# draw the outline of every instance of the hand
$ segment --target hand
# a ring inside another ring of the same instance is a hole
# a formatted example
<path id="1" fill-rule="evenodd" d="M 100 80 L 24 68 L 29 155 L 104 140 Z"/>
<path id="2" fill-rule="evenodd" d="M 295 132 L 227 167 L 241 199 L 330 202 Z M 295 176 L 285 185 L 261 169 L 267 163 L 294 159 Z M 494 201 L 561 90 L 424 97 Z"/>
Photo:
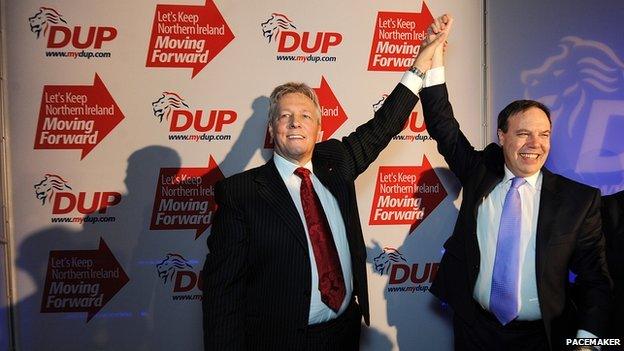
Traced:
<path id="1" fill-rule="evenodd" d="M 435 35 L 439 33 L 452 23 L 454 19 L 448 14 L 444 14 L 438 18 L 432 23 L 428 29 L 428 38 L 434 38 Z M 434 52 L 432 60 L 432 68 L 440 67 L 444 65 L 444 53 L 446 52 L 448 41 L 445 40 L 443 44 L 437 46 Z"/>
<path id="2" fill-rule="evenodd" d="M 444 52 L 447 44 L 446 40 L 451 30 L 454 19 L 450 15 L 446 14 L 434 20 L 427 30 L 428 34 L 425 40 L 422 42 L 420 50 L 414 62 L 413 66 L 417 67 L 422 73 L 432 68 L 443 66 L 443 62 Z"/>

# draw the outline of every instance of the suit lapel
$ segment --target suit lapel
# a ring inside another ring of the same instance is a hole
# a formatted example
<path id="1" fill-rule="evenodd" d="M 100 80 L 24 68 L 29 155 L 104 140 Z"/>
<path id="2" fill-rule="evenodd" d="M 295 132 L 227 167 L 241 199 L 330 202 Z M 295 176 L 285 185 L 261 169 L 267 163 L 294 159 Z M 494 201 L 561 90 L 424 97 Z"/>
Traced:
<path id="1" fill-rule="evenodd" d="M 480 252 L 478 244 L 478 239 L 476 234 L 477 226 L 476 222 L 478 214 L 478 209 L 484 199 L 502 179 L 503 176 L 490 171 L 486 171 L 482 180 L 477 186 L 474 194 L 475 200 L 473 210 L 474 226 L 472 229 L 472 233 L 469 233 L 469 238 L 465 242 L 465 250 L 468 268 L 468 278 L 471 284 L 475 284 L 479 269 L 478 266 L 480 263 Z"/>
<path id="2" fill-rule="evenodd" d="M 303 224 L 291 197 L 281 177 L 278 172 L 273 160 L 271 158 L 262 168 L 255 180 L 259 185 L 259 194 L 268 204 L 273 210 L 272 212 L 283 221 L 290 230 L 291 233 L 307 252 L 308 247 Z"/>
<path id="3" fill-rule="evenodd" d="M 327 164 L 313 159 L 314 174 L 320 181 L 331 193 L 336 199 L 338 203 L 344 223 L 348 233 L 349 232 L 348 221 L 349 215 L 348 211 L 349 207 L 348 189 L 344 184 L 334 168 Z"/>
<path id="4" fill-rule="evenodd" d="M 475 193 L 476 202 L 474 208 L 474 218 L 478 217 L 477 216 L 477 211 L 486 196 L 494 189 L 496 185 L 502 181 L 504 174 L 500 175 L 490 172 L 486 172 L 484 178 L 478 186 Z"/>
<path id="5" fill-rule="evenodd" d="M 560 200 L 557 187 L 557 177 L 545 168 L 542 169 L 543 174 L 542 187 L 540 195 L 540 200 L 536 233 L 536 269 L 538 277 L 537 283 L 539 291 L 540 279 L 542 277 L 544 265 L 547 259 L 547 247 L 552 231 L 552 227 L 556 218 L 556 214 L 560 204 Z"/>
<path id="6" fill-rule="evenodd" d="M 505 162 L 501 147 L 496 145 L 497 146 L 488 146 L 484 152 L 485 156 L 484 157 L 485 169 L 483 178 L 476 188 L 475 195 L 475 205 L 473 211 L 474 218 L 477 219 L 477 211 L 486 196 L 490 194 L 497 184 L 503 180 L 505 174 L 504 167 Z"/>

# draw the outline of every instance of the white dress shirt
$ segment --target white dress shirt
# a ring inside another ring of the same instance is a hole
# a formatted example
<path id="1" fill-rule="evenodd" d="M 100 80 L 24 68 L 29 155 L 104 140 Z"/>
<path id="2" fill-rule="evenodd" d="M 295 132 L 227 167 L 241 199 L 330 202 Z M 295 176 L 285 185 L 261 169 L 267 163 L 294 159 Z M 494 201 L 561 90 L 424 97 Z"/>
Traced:
<path id="1" fill-rule="evenodd" d="M 337 200 L 331 193 L 319 180 L 314 174 L 311 160 L 304 167 L 311 171 L 311 178 L 314 190 L 318 196 L 328 221 L 337 250 L 345 282 L 346 295 L 338 314 L 322 302 L 319 286 L 318 270 L 306 223 L 300 195 L 301 178 L 293 173 L 300 166 L 289 161 L 274 152 L 274 162 L 281 177 L 285 184 L 294 203 L 302 222 L 306 234 L 311 270 L 311 299 L 308 323 L 310 325 L 325 322 L 335 318 L 346 310 L 351 299 L 353 288 L 351 258 L 345 227 Z"/>
<path id="2" fill-rule="evenodd" d="M 526 182 L 518 188 L 521 200 L 520 254 L 519 259 L 520 271 L 520 278 L 518 286 L 519 309 L 518 314 L 518 320 L 525 320 L 529 321 L 541 319 L 536 281 L 535 260 L 536 234 L 542 178 L 542 171 L 525 178 Z M 496 252 L 499 227 L 504 203 L 506 195 L 511 186 L 511 180 L 515 177 L 505 165 L 505 174 L 503 179 L 483 200 L 478 208 L 477 221 L 477 236 L 481 259 L 478 276 L 473 292 L 473 296 L 483 308 L 489 310 L 492 275 Z"/>

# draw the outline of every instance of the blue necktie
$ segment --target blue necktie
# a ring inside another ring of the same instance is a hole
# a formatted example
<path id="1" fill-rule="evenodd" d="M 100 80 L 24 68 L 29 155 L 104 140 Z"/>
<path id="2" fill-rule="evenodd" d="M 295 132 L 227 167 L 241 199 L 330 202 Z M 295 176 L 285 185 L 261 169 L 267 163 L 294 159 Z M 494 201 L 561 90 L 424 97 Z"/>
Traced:
<path id="1" fill-rule="evenodd" d="M 520 252 L 521 217 L 521 200 L 518 188 L 527 181 L 522 178 L 516 177 L 512 179 L 512 184 L 506 195 L 501 216 L 491 285 L 490 304 L 489 309 L 495 315 L 502 325 L 505 325 L 517 317 L 518 309 L 518 291 L 520 264 L 519 256 Z"/>

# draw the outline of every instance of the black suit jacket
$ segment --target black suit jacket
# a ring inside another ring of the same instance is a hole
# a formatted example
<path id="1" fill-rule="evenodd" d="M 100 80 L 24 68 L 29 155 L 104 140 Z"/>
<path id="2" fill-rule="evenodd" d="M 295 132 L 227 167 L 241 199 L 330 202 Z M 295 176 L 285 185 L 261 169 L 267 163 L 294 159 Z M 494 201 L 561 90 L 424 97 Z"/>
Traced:
<path id="1" fill-rule="evenodd" d="M 311 274 L 310 261 L 304 228 L 291 197 L 272 160 L 264 165 L 227 178 L 216 186 L 217 211 L 208 241 L 209 252 L 203 270 L 203 289 L 204 341 L 206 350 L 301 349 L 304 344 L 310 304 Z M 314 173 L 337 200 L 345 226 L 350 251 L 355 295 L 365 322 L 369 325 L 369 308 L 366 271 L 366 252 L 358 212 L 354 181 L 389 143 L 392 137 L 400 132 L 419 98 L 400 83 L 389 96 L 373 118 L 341 141 L 330 140 L 316 144 L 312 157 Z"/>
<path id="2" fill-rule="evenodd" d="M 614 194 L 603 196 L 602 204 L 603 231 L 606 238 L 606 256 L 609 269 L 614 285 L 614 306 L 611 312 L 611 332 L 610 337 L 615 337 L 624 339 L 624 190 Z"/>
<path id="3" fill-rule="evenodd" d="M 536 278 L 540 308 L 546 331 L 552 345 L 560 345 L 560 339 L 566 328 L 565 324 L 571 320 L 567 314 L 572 304 L 568 279 L 568 269 L 577 274 L 576 283 L 579 293 L 576 303 L 578 327 L 599 336 L 604 334 L 607 320 L 610 297 L 610 280 L 605 262 L 604 238 L 601 232 L 600 195 L 598 190 L 552 173 L 542 167 L 543 178 L 536 236 Z M 448 100 L 448 93 L 445 84 L 424 89 L 421 93 L 425 123 L 431 137 L 437 141 L 439 151 L 444 157 L 450 168 L 459 179 L 463 188 L 463 199 L 453 233 L 444 245 L 445 251 L 435 280 L 430 291 L 451 305 L 456 315 L 470 324 L 475 320 L 475 308 L 472 296 L 480 265 L 480 254 L 476 232 L 477 209 L 484 198 L 504 178 L 504 157 L 500 146 L 492 143 L 482 151 L 476 151 L 461 131 L 458 123 L 454 118 L 452 108 Z"/>
<path id="4" fill-rule="evenodd" d="M 603 230 L 605 234 L 607 245 L 606 243 L 607 261 L 611 275 L 614 280 L 618 280 L 620 284 L 624 283 L 624 190 L 614 194 L 605 196 L 602 199 Z"/>

